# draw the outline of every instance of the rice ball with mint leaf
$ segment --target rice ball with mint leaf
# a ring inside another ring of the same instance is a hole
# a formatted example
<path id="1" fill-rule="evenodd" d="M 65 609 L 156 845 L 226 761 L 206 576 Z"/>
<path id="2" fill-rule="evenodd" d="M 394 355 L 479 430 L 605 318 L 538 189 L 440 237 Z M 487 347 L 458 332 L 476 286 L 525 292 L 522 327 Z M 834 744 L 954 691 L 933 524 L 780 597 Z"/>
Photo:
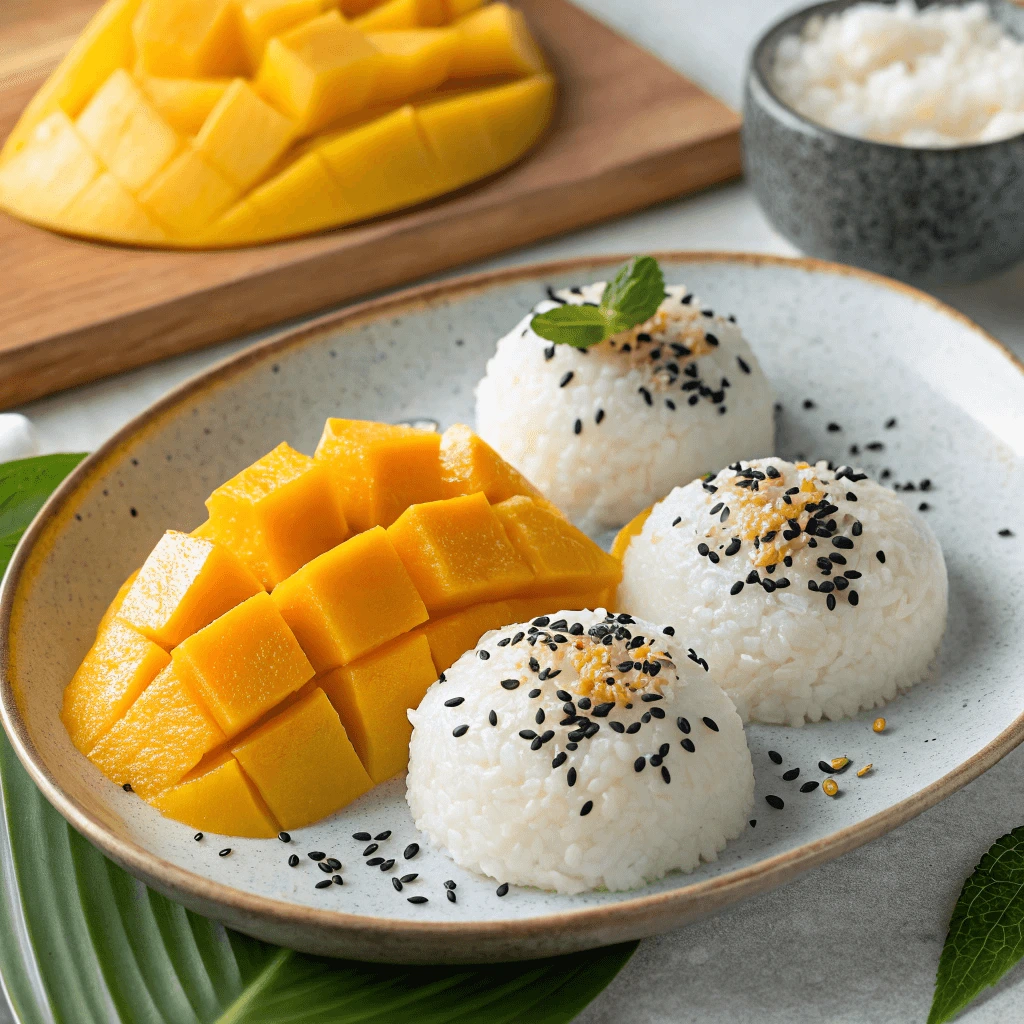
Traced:
<path id="1" fill-rule="evenodd" d="M 593 534 L 622 525 L 673 489 L 736 459 L 768 455 L 774 447 L 773 393 L 735 318 L 714 312 L 682 285 L 666 285 L 658 262 L 646 256 L 632 259 L 609 284 L 601 282 L 554 291 L 499 342 L 476 391 L 476 424 L 479 435 L 536 485 L 582 529 Z"/>

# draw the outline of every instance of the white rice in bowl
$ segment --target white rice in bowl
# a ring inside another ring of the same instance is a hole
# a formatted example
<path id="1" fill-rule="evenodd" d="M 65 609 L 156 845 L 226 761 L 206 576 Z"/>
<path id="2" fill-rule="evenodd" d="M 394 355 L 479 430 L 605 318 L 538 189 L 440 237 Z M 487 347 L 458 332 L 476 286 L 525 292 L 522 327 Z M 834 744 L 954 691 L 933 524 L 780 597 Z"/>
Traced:
<path id="1" fill-rule="evenodd" d="M 504 882 L 567 893 L 596 889 L 629 890 L 675 870 L 690 871 L 702 860 L 711 861 L 744 827 L 754 798 L 752 765 L 741 722 L 729 698 L 712 682 L 697 652 L 688 652 L 681 639 L 647 622 L 599 611 L 566 611 L 488 633 L 435 683 L 409 717 L 413 724 L 406 795 L 417 827 L 460 865 Z"/>
<path id="2" fill-rule="evenodd" d="M 531 313 L 500 341 L 476 392 L 476 429 L 480 436 L 529 479 L 579 527 L 590 534 L 622 525 L 673 488 L 736 458 L 768 454 L 774 448 L 773 393 L 753 353 L 733 318 L 714 314 L 683 286 L 667 286 L 665 302 L 649 321 L 586 350 L 548 342 L 530 329 Z M 560 302 L 598 304 L 606 286 L 602 283 L 553 293 Z M 541 303 L 535 312 L 544 312 L 557 304 L 553 301 Z"/>
<path id="3" fill-rule="evenodd" d="M 939 543 L 922 516 L 908 508 L 895 493 L 848 467 L 813 466 L 771 458 L 732 464 L 713 479 L 676 489 L 657 505 L 626 551 L 618 602 L 645 617 L 679 625 L 712 666 L 712 676 L 730 695 L 743 719 L 794 725 L 844 717 L 884 703 L 929 675 L 944 633 L 947 610 L 947 574 Z"/>

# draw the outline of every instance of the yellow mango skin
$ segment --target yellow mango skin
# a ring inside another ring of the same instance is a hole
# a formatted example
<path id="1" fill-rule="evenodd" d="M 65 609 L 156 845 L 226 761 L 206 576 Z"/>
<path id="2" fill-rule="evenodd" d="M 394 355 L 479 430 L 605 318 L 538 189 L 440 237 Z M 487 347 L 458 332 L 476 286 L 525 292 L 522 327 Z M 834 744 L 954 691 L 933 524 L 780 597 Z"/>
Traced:
<path id="1" fill-rule="evenodd" d="M 382 55 L 381 70 L 373 91 L 373 102 L 379 104 L 403 101 L 419 93 L 435 89 L 448 77 L 455 50 L 462 39 L 457 32 L 446 28 L 419 29 L 367 33 L 367 39 Z"/>
<path id="2" fill-rule="evenodd" d="M 263 590 L 261 584 L 243 564 L 227 550 L 206 540 L 169 530 L 160 540 L 143 565 L 123 600 L 118 614 L 137 630 L 166 649 L 176 646 L 232 608 Z"/>
<path id="3" fill-rule="evenodd" d="M 482 493 L 410 506 L 387 531 L 432 617 L 437 617 L 478 602 L 499 600 L 522 591 L 529 586 L 534 574 L 512 547 L 499 520 Z"/>
<path id="4" fill-rule="evenodd" d="M 354 27 L 364 32 L 377 32 L 439 26 L 447 20 L 442 0 L 387 0 L 353 22 Z"/>
<path id="5" fill-rule="evenodd" d="M 302 687 L 316 673 L 269 595 L 260 593 L 227 612 L 177 646 L 172 653 L 172 661 L 180 678 L 190 684 L 227 736 L 233 737 L 255 722 L 282 700 Z"/>
<path id="6" fill-rule="evenodd" d="M 119 619 L 115 617 L 102 624 L 95 642 L 65 690 L 61 718 L 75 746 L 86 755 L 101 737 L 125 712 L 138 696 L 170 662 L 170 656 L 159 646 Z"/>
<path id="7" fill-rule="evenodd" d="M 338 713 L 365 770 L 376 786 L 407 768 L 411 727 L 407 715 L 408 710 L 419 705 L 428 689 L 438 677 L 425 636 L 413 634 L 401 638 L 347 666 L 335 670 L 321 679 L 320 684 Z"/>
<path id="8" fill-rule="evenodd" d="M 248 69 L 234 0 L 145 0 L 132 26 L 137 60 L 143 72 L 157 76 L 191 78 L 201 78 L 244 74 Z"/>
<path id="9" fill-rule="evenodd" d="M 457 25 L 458 39 L 449 68 L 449 76 L 454 79 L 469 79 L 497 75 L 531 76 L 547 71 L 544 58 L 532 37 L 523 14 L 500 1 L 483 7 L 462 20 Z"/>
<path id="10" fill-rule="evenodd" d="M 621 562 L 607 553 L 559 514 L 540 502 L 525 496 L 515 496 L 495 505 L 493 509 L 517 553 L 532 569 L 534 576 L 529 588 L 530 593 L 550 593 L 594 587 L 616 588 L 621 578 Z"/>
<path id="11" fill-rule="evenodd" d="M 313 691 L 261 726 L 232 751 L 284 830 L 300 828 L 337 811 L 369 790 L 373 784 L 363 767 L 336 712 L 321 688 L 317 687 Z"/>
<path id="12" fill-rule="evenodd" d="M 610 550 L 611 556 L 621 561 L 624 557 L 626 552 L 634 537 L 638 536 L 642 531 L 643 527 L 653 510 L 653 505 L 641 512 L 620 529 L 615 538 Z"/>
<path id="13" fill-rule="evenodd" d="M 211 518 L 197 533 L 220 542 L 234 552 L 269 590 L 313 558 L 347 539 L 349 529 L 326 470 L 320 464 L 284 443 L 214 491 L 206 502 Z"/>
<path id="14" fill-rule="evenodd" d="M 199 132 L 207 118 L 220 101 L 232 80 L 228 79 L 195 79 L 140 76 L 139 85 L 149 98 L 157 112 L 177 131 L 187 135 L 194 135 Z"/>
<path id="15" fill-rule="evenodd" d="M 363 34 L 344 22 L 338 11 L 329 11 L 272 40 L 267 44 L 256 80 L 256 87 L 265 98 L 298 123 L 300 133 L 311 133 L 342 117 L 367 105 L 381 66 L 380 55 Z"/>
<path id="16" fill-rule="evenodd" d="M 489 503 L 496 504 L 517 495 L 541 498 L 541 492 L 525 477 L 504 460 L 481 438 L 464 424 L 454 424 L 445 431 L 441 438 L 440 453 L 442 481 L 447 497 L 479 492 L 483 492 Z"/>
<path id="17" fill-rule="evenodd" d="M 195 777 L 189 777 L 179 784 L 154 798 L 151 802 L 162 814 L 202 831 L 240 837 L 272 839 L 278 834 L 279 828 L 271 813 L 235 758 L 227 753 L 216 766 Z"/>
<path id="18" fill-rule="evenodd" d="M 146 800 L 175 784 L 201 760 L 204 755 L 224 742 L 226 737 L 186 683 L 179 678 L 172 661 L 146 688 L 126 712 L 94 746 L 88 757 L 116 784 L 129 783 Z"/>
<path id="19" fill-rule="evenodd" d="M 359 532 L 377 525 L 390 526 L 410 504 L 437 500 L 446 495 L 441 483 L 439 456 L 440 436 L 433 432 L 408 427 L 365 421 L 329 418 L 313 457 L 329 469 L 340 494 L 345 515 L 353 530 Z"/>
<path id="20" fill-rule="evenodd" d="M 352 661 L 427 620 L 428 612 L 384 529 L 375 526 L 314 559 L 274 589 L 273 601 L 292 630 L 318 673 Z"/>
<path id="21" fill-rule="evenodd" d="M 126 596 L 138 575 L 140 570 L 135 570 L 125 581 L 118 590 L 113 600 L 104 613 L 97 628 L 97 635 L 102 632 L 105 626 L 118 614 Z"/>

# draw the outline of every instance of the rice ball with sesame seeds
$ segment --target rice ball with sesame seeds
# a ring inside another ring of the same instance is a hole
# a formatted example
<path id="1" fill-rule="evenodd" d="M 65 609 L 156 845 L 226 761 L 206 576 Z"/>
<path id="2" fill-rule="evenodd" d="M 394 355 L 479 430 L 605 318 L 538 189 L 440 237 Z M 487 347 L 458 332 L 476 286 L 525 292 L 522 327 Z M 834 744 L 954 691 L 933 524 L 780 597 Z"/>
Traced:
<path id="1" fill-rule="evenodd" d="M 838 719 L 884 703 L 930 675 L 946 627 L 948 582 L 942 550 L 928 524 L 893 492 L 847 466 L 811 465 L 772 458 L 732 464 L 712 479 L 677 488 L 657 505 L 626 550 L 618 601 L 647 617 L 681 625 L 711 666 L 713 676 L 732 698 L 744 720 L 795 725 L 824 718 Z"/>
<path id="2" fill-rule="evenodd" d="M 578 527 L 592 533 L 622 525 L 673 488 L 736 458 L 766 454 L 773 450 L 773 396 L 768 382 L 735 321 L 706 308 L 682 286 L 669 286 L 658 312 L 649 321 L 585 350 L 548 342 L 530 328 L 532 313 L 501 339 L 476 392 L 476 428 L 481 437 L 544 492 Z M 553 301 L 541 303 L 534 312 L 544 312 L 559 303 L 600 303 L 604 282 L 552 293 Z"/>
<path id="3" fill-rule="evenodd" d="M 488 633 L 435 683 L 409 717 L 413 724 L 406 795 L 417 827 L 461 865 L 503 882 L 568 893 L 597 889 L 629 890 L 675 870 L 692 871 L 701 860 L 710 861 L 744 828 L 753 799 L 753 772 L 742 724 L 729 698 L 712 682 L 703 659 L 670 629 L 602 610 L 558 613 Z"/>

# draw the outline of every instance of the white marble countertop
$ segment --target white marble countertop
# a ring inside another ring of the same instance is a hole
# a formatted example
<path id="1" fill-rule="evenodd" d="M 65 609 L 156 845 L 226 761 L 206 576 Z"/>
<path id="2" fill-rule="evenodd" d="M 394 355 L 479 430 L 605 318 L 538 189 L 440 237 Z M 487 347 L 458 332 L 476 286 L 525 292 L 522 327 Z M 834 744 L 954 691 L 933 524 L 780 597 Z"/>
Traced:
<path id="1" fill-rule="evenodd" d="M 963 880 L 993 840 L 1024 822 L 1024 747 L 956 795 L 887 836 L 780 889 L 748 901 L 715 918 L 644 943 L 618 978 L 579 1018 L 580 1024 L 737 1024 L 751 1020 L 761 1024 L 923 1024 L 927 1015 L 935 970 L 950 912 Z M 739 104 L 747 51 L 761 31 L 795 5 L 776 0 L 583 0 L 583 5 L 734 106 Z M 792 253 L 792 248 L 769 228 L 744 184 L 733 184 L 468 268 L 475 269 L 581 254 L 684 248 Z M 38 430 L 42 452 L 91 449 L 171 386 L 252 341 L 250 337 L 41 400 L 22 409 Z M 975 319 L 1024 358 L 1024 265 L 982 284 L 941 289 L 935 293 Z M 1024 1019 L 1024 968 L 1011 973 L 963 1016 L 964 1024 L 995 1024 Z"/>

